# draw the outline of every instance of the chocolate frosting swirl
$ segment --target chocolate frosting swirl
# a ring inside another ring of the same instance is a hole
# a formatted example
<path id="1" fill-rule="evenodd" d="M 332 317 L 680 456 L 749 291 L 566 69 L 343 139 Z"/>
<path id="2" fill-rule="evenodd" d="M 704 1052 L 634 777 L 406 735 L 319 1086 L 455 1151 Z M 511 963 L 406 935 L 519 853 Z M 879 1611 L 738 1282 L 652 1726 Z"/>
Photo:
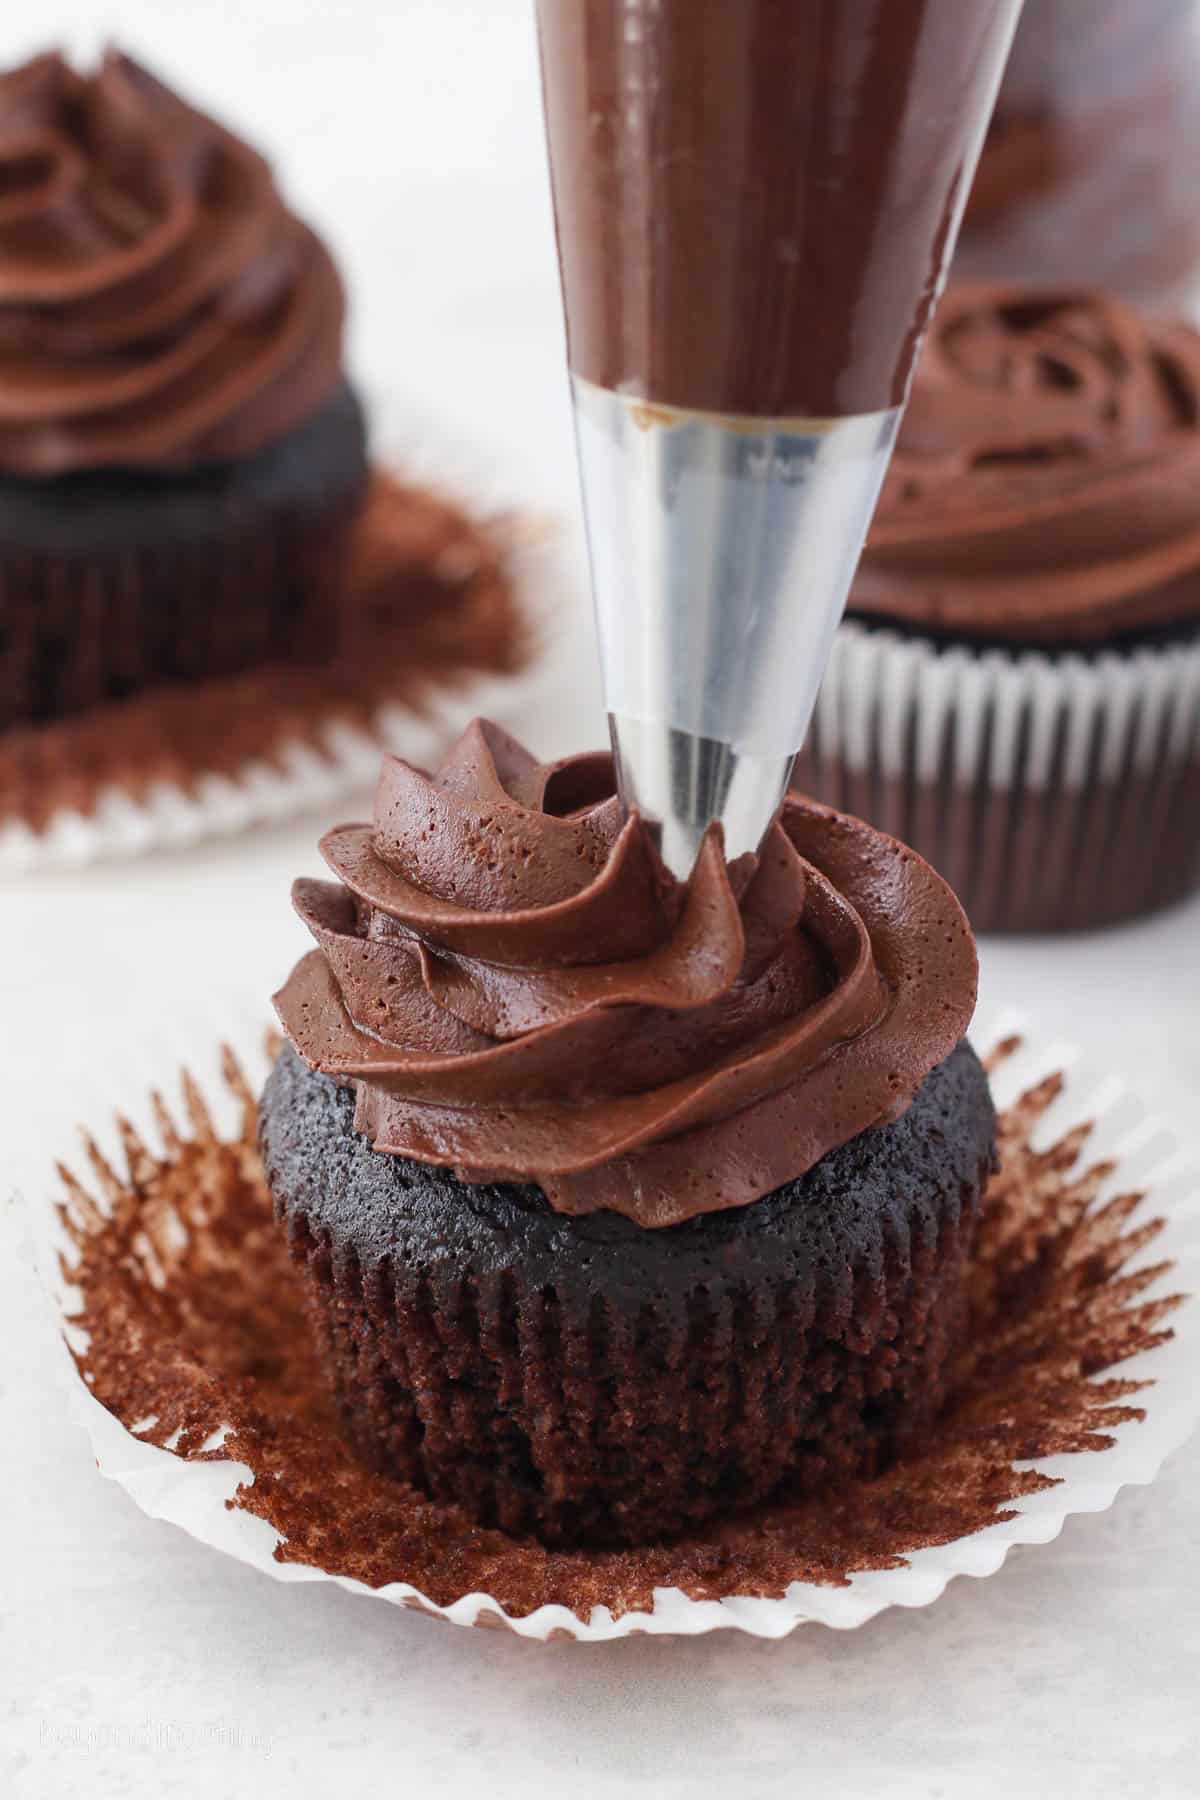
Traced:
<path id="1" fill-rule="evenodd" d="M 961 1039 L 974 1007 L 977 959 L 964 914 L 945 883 L 911 851 L 860 822 L 791 795 L 761 855 L 727 867 L 714 830 L 686 890 L 666 876 L 639 818 L 622 819 L 607 754 L 541 766 L 499 728 L 476 721 L 434 777 L 389 757 L 379 778 L 374 823 L 337 827 L 320 846 L 339 883 L 299 880 L 293 901 L 317 943 L 275 998 L 282 1025 L 306 1063 L 357 1089 L 356 1125 L 379 1151 L 453 1167 L 465 1180 L 535 1180 L 558 1212 L 616 1211 L 650 1228 L 753 1201 L 809 1168 L 835 1146 L 902 1113 L 927 1075 Z"/>
<path id="2" fill-rule="evenodd" d="M 1095 643 L 1111 636 L 1200 617 L 1200 335 L 1184 325 L 1149 320 L 1115 298 L 1087 292 L 1053 292 L 961 283 L 944 297 L 918 371 L 907 416 L 850 602 L 853 611 L 981 639 L 1017 643 Z"/>
<path id="3" fill-rule="evenodd" d="M 264 159 L 126 57 L 110 51 L 94 75 L 79 75 L 53 52 L 0 76 L 0 469 L 32 477 L 106 466 L 167 468 L 241 457 L 274 441 L 316 411 L 339 379 L 344 302 L 340 279 L 326 248 L 284 205 Z"/>

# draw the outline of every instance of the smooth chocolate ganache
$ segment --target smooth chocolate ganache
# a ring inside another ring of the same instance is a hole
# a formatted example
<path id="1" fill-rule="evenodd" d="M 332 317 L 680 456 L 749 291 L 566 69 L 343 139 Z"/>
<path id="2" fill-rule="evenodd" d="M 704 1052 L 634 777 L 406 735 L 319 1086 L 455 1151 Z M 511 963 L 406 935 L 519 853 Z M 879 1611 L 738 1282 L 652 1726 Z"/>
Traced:
<path id="1" fill-rule="evenodd" d="M 611 0 L 539 0 L 538 15 L 550 153 L 571 369 L 590 383 L 667 405 L 750 416 L 839 416 L 887 410 L 900 403 L 940 285 L 1017 13 L 1011 0 Z"/>
<path id="2" fill-rule="evenodd" d="M 686 892 L 666 877 L 637 815 L 623 822 L 607 755 L 541 766 L 498 728 L 477 721 L 434 777 L 389 757 L 380 776 L 374 824 L 338 827 L 321 844 L 339 883 L 297 882 L 294 903 L 318 943 L 276 998 L 281 1022 L 307 1064 L 356 1089 L 355 1127 L 380 1151 L 455 1170 L 463 1181 L 536 1180 L 554 1210 L 575 1215 L 608 1210 L 653 1228 L 752 1202 L 813 1166 L 827 1151 L 903 1112 L 928 1074 L 960 1041 L 975 1005 L 974 945 L 954 896 L 918 857 L 864 825 L 792 796 L 759 857 L 728 868 L 714 831 Z"/>
<path id="3" fill-rule="evenodd" d="M 93 74 L 79 74 L 58 54 L 48 53 L 0 77 L 0 472 L 40 477 L 74 470 L 176 468 L 246 457 L 279 439 L 322 407 L 339 382 L 344 301 L 340 279 L 325 246 L 286 206 L 262 157 L 126 57 L 110 51 Z"/>
<path id="4" fill-rule="evenodd" d="M 1200 336 L 1187 325 L 1150 320 L 1111 296 L 1088 292 L 962 283 L 943 298 L 917 374 L 907 415 L 849 603 L 851 613 L 963 638 L 1017 645 L 1091 646 L 1200 621 Z"/>
<path id="5" fill-rule="evenodd" d="M 622 819 L 608 755 L 541 765 L 496 727 L 476 722 L 435 776 L 387 759 L 372 824 L 337 828 L 322 843 L 339 883 L 298 882 L 295 903 L 318 943 L 275 999 L 288 1037 L 259 1103 L 259 1139 L 266 1181 L 305 1287 L 317 1348 L 349 1439 L 366 1462 L 507 1531 L 562 1545 L 648 1542 L 784 1490 L 800 1492 L 880 1468 L 932 1428 L 965 1327 L 971 1252 L 994 1154 L 995 1119 L 985 1073 L 964 1037 L 977 983 L 973 941 L 954 895 L 914 853 L 856 820 L 793 797 L 761 854 L 726 867 L 715 830 L 686 888 L 666 874 L 637 815 Z"/>

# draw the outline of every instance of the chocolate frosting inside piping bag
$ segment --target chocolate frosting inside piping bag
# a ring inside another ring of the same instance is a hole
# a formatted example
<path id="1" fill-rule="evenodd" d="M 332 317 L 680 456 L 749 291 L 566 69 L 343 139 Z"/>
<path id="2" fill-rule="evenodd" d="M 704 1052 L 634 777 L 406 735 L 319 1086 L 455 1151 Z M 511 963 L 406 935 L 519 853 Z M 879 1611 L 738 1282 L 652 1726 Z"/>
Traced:
<path id="1" fill-rule="evenodd" d="M 325 246 L 285 207 L 265 160 L 237 138 L 191 107 L 127 57 L 109 51 L 95 74 L 80 76 L 54 53 L 0 76 L 0 469 L 33 477 L 104 466 L 169 468 L 248 455 L 280 437 L 317 410 L 340 377 L 344 302 L 340 279 Z"/>
<path id="2" fill-rule="evenodd" d="M 729 856 L 760 850 L 803 740 L 893 442 L 912 364 L 946 267 L 1020 2 L 1013 0 L 538 0 L 539 40 L 578 456 L 606 703 L 622 799 L 644 818 L 668 867 L 686 880 L 708 825 L 719 819 Z"/>
<path id="3" fill-rule="evenodd" d="M 950 288 L 935 319 L 850 603 L 853 611 L 997 641 L 1079 643 L 1200 617 L 1200 335 L 1186 325 L 1151 320 L 1109 295 L 964 283 Z"/>
<path id="4" fill-rule="evenodd" d="M 977 959 L 966 919 L 948 887 L 914 853 L 862 823 L 792 796 L 760 855 L 727 867 L 715 828 L 685 889 L 667 877 L 637 814 L 622 821 L 607 756 L 540 766 L 498 728 L 476 721 L 433 777 L 390 757 L 381 772 L 374 824 L 337 827 L 321 844 L 338 882 L 298 881 L 293 900 L 317 943 L 275 999 L 284 1028 L 308 1064 L 357 1089 L 356 1124 L 379 1150 L 453 1168 L 466 1180 L 536 1181 L 559 1212 L 617 1211 L 650 1228 L 748 1203 L 803 1172 L 838 1144 L 903 1112 L 927 1074 L 961 1039 L 974 1007 Z"/>

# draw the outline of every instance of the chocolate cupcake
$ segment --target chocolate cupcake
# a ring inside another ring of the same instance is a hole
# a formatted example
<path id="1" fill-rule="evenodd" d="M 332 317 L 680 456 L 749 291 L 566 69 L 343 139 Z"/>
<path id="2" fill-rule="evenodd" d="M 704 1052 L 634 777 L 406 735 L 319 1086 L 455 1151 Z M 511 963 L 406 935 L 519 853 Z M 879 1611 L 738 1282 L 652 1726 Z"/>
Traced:
<path id="1" fill-rule="evenodd" d="M 958 285 L 943 300 L 915 379 L 910 407 L 795 779 L 805 791 L 865 816 L 914 845 L 953 885 L 978 931 L 1050 931 L 1108 926 L 1181 899 L 1200 884 L 1200 335 L 1184 325 L 1149 322 L 1111 296 Z"/>
<path id="2" fill-rule="evenodd" d="M 765 1498 L 875 1469 L 921 1437 L 941 1401 L 964 1321 L 965 1277 L 995 1137 L 985 1073 L 963 1039 L 976 992 L 974 944 L 954 895 L 918 856 L 860 822 L 795 797 L 758 857 L 727 868 L 714 833 L 686 891 L 667 878 L 638 817 L 622 821 L 607 755 L 541 767 L 496 728 L 476 724 L 433 778 L 390 758 L 381 772 L 374 824 L 339 827 L 321 845 L 338 883 L 298 882 L 294 902 L 317 942 L 276 999 L 288 1038 L 260 1104 L 260 1139 L 267 1178 L 305 1284 L 318 1343 L 351 1440 L 368 1461 L 488 1522 L 556 1544 L 639 1543 Z"/>
<path id="3" fill-rule="evenodd" d="M 964 276 L 1011 281 L 1100 286 L 1158 310 L 1183 310 L 1193 300 L 1200 263 L 1200 220 L 1195 201 L 1195 170 L 1200 151 L 1200 41 L 1191 0 L 1026 0 L 965 214 L 954 267 Z"/>
<path id="4" fill-rule="evenodd" d="M 94 75 L 80 75 L 52 53 L 0 77 L 0 728 L 51 720 L 160 683 L 223 676 L 276 656 L 324 657 L 336 622 L 328 603 L 331 578 L 367 487 L 364 421 L 341 367 L 344 300 L 340 278 L 325 246 L 286 208 L 264 159 L 123 56 L 110 52 Z"/>

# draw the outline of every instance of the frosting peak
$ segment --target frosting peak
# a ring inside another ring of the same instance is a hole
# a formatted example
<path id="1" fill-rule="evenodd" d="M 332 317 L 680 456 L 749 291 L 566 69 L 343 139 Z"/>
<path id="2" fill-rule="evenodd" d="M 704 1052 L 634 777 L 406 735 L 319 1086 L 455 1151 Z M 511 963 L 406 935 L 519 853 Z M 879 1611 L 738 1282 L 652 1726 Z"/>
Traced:
<path id="1" fill-rule="evenodd" d="M 344 301 L 339 276 L 325 247 L 284 205 L 265 160 L 238 139 L 179 98 L 131 59 L 110 51 L 93 75 L 80 75 L 53 52 L 0 76 L 0 470 L 39 476 L 86 468 L 176 466 L 237 457 L 262 448 L 314 413 L 339 379 Z"/>
<path id="2" fill-rule="evenodd" d="M 964 283 L 951 288 L 941 305 L 914 382 L 909 408 L 851 600 L 852 610 L 968 636 L 1023 642 L 1091 642 L 1200 615 L 1200 335 L 1184 325 L 1149 320 L 1115 298 L 1087 292 L 1033 290 Z"/>
<path id="3" fill-rule="evenodd" d="M 746 1204 L 805 1171 L 831 1148 L 904 1111 L 927 1074 L 960 1040 L 973 1009 L 977 965 L 964 914 L 945 884 L 910 851 L 859 822 L 791 796 L 761 855 L 727 866 L 714 830 L 686 889 L 667 876 L 638 817 L 623 820 L 606 754 L 541 766 L 500 729 L 477 721 L 434 776 L 388 757 L 379 780 L 374 823 L 335 828 L 320 846 L 338 882 L 298 881 L 293 901 L 319 947 L 300 962 L 275 1002 L 286 1031 L 308 1064 L 357 1089 L 356 1124 L 378 1150 L 454 1167 L 465 1179 L 536 1181 L 561 1213 L 615 1210 L 646 1226 L 666 1226 L 703 1212 Z"/>

